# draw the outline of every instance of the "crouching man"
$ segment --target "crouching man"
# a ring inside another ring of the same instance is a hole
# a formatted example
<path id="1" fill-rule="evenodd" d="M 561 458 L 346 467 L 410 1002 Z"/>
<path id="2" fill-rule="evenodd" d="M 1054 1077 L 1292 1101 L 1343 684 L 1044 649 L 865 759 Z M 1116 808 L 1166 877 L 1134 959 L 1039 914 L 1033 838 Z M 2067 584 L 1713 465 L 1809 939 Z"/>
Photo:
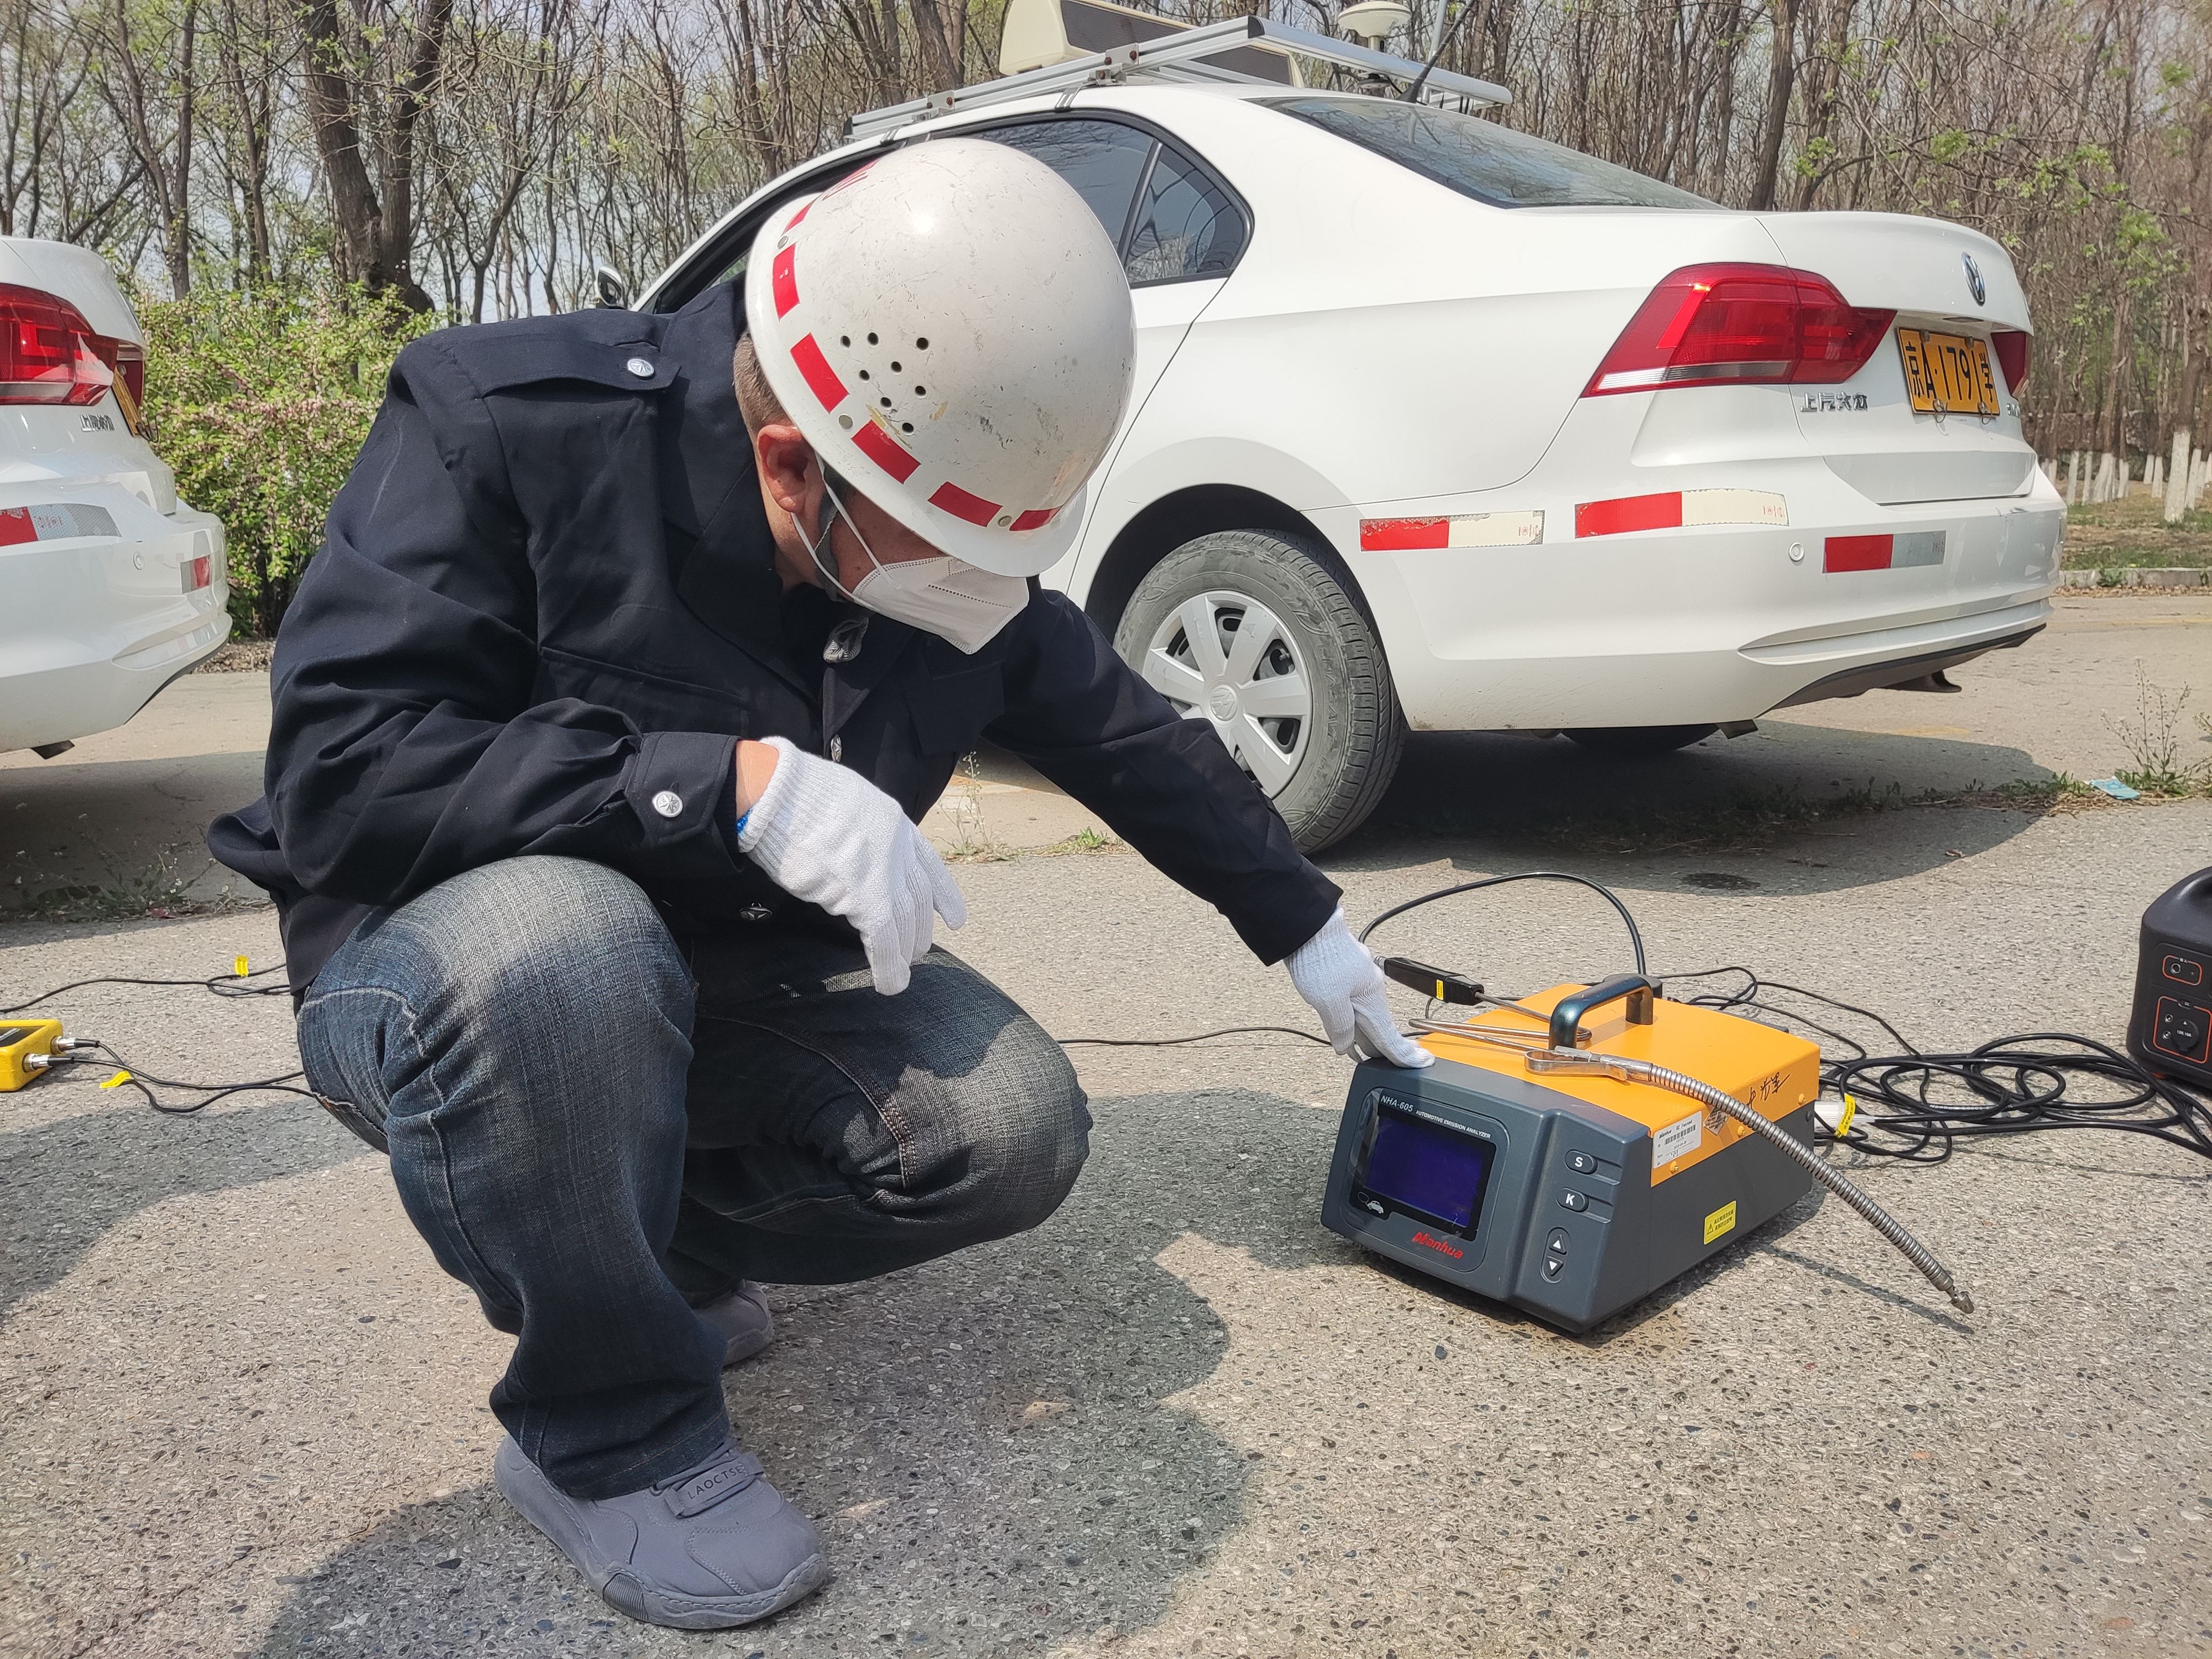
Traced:
<path id="1" fill-rule="evenodd" d="M 1066 1196 L 1086 1154 L 1085 1100 L 1061 1051 L 1003 992 L 931 941 L 934 921 L 963 922 L 961 894 L 915 824 L 981 736 L 1031 761 L 1288 971 L 1337 1044 L 1422 1063 L 1388 1017 L 1381 975 L 1278 817 L 1203 723 L 1185 721 L 1122 665 L 1081 611 L 1031 580 L 1066 551 L 1130 391 L 1132 309 L 1116 256 L 1081 199 L 1036 161 L 984 141 L 916 145 L 770 217 L 744 275 L 668 317 L 601 311 L 441 332 L 410 345 L 277 641 L 265 799 L 212 826 L 211 848 L 279 901 L 309 1082 L 349 1127 L 386 1151 L 408 1217 L 516 1347 L 490 1401 L 507 1432 L 494 1463 L 499 1487 L 620 1609 L 688 1628 L 743 1625 L 800 1599 L 830 1576 L 817 1535 L 733 1437 L 720 1373 L 773 1334 L 758 1282 L 847 1283 L 1036 1225 Z"/>

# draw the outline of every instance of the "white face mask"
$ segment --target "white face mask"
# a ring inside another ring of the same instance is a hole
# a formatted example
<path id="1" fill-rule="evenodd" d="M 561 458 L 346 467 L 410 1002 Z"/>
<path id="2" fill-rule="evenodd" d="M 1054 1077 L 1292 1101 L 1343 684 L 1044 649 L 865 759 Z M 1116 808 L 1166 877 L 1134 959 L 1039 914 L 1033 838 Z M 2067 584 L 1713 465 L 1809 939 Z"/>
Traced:
<path id="1" fill-rule="evenodd" d="M 942 637 L 964 653 L 974 654 L 1027 606 L 1030 588 L 1024 579 L 985 571 L 945 555 L 885 564 L 878 560 L 837 495 L 824 470 L 824 498 L 850 530 L 873 567 L 846 597 L 867 609 Z M 833 589 L 845 594 L 827 555 L 828 522 L 825 514 L 817 538 L 807 549 Z"/>

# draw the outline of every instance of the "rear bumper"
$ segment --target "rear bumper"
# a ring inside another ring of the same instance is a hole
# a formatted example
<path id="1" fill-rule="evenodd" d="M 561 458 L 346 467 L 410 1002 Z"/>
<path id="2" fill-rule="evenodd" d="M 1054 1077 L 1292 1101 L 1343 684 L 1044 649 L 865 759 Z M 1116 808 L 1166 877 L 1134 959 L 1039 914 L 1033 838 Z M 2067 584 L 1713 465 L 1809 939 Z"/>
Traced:
<path id="1" fill-rule="evenodd" d="M 1717 723 L 1753 719 L 1779 707 L 1900 683 L 2030 636 L 2048 617 L 2063 532 L 2064 505 L 2038 471 L 2018 496 L 1885 506 L 1869 500 L 1818 458 L 1793 456 L 1656 467 L 1594 465 L 1601 447 L 1555 449 L 1544 465 L 1514 487 L 1463 496 L 1334 509 L 1312 514 L 1352 568 L 1377 622 L 1407 721 L 1419 729 L 1540 729 Z M 1484 514 L 1520 534 L 1541 514 L 1540 542 L 1389 550 L 1363 544 L 1362 519 Z M 1618 530 L 1626 515 L 1577 514 L 1592 501 L 1671 491 L 1722 492 L 1705 498 L 1735 514 L 1748 500 L 1769 521 Z M 1941 559 L 1898 557 L 1896 568 L 1860 568 L 1830 538 L 1899 538 L 1923 556 L 1941 536 Z"/>
<path id="2" fill-rule="evenodd" d="M 168 682 L 213 653 L 229 635 L 224 530 L 219 520 L 181 504 L 165 515 L 118 483 L 49 480 L 0 485 L 0 510 L 27 507 L 42 527 L 39 538 L 0 546 L 0 617 L 8 620 L 0 641 L 0 750 L 42 746 L 112 728 L 127 721 Z M 187 592 L 183 586 L 187 562 L 209 558 L 213 580 L 208 586 Z M 62 522 L 35 509 L 87 507 Z"/>

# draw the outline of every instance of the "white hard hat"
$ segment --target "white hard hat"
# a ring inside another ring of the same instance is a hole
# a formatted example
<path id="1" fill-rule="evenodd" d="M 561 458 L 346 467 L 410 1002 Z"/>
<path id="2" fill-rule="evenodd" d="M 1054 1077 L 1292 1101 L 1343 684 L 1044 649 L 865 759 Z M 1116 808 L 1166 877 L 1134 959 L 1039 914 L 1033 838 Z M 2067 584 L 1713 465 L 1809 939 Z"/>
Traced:
<path id="1" fill-rule="evenodd" d="M 1071 547 L 1081 521 L 1084 483 L 1103 459 L 1129 398 L 1135 352 L 1129 289 L 1114 247 L 1082 198 L 1048 168 L 1024 153 L 985 140 L 954 138 L 926 142 L 877 159 L 821 194 L 780 206 L 755 238 L 745 278 L 746 323 L 770 387 L 822 460 L 891 516 L 943 552 L 985 570 L 1023 577 L 1042 573 Z"/>

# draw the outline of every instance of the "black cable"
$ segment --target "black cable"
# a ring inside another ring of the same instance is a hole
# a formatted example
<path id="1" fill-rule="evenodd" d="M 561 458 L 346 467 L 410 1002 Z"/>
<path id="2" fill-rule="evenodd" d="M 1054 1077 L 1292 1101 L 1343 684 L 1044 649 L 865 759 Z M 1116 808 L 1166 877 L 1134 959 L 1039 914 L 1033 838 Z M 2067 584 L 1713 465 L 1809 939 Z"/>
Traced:
<path id="1" fill-rule="evenodd" d="M 99 985 L 122 985 L 158 987 L 198 987 L 225 997 L 243 997 L 289 994 L 289 981 L 271 986 L 257 986 L 247 982 L 283 971 L 287 963 L 282 962 L 242 976 L 233 974 L 218 975 L 204 979 L 165 979 L 108 976 L 88 978 L 56 988 L 9 1008 L 0 1008 L 0 1017 L 15 1015 L 72 990 Z"/>
<path id="2" fill-rule="evenodd" d="M 1632 942 L 1637 973 L 1646 974 L 1645 950 L 1639 929 L 1626 906 L 1610 889 L 1591 879 L 1565 872 L 1540 871 L 1494 876 L 1435 890 L 1384 910 L 1368 922 L 1357 937 L 1364 943 L 1382 923 L 1416 908 L 1447 897 L 1510 883 L 1539 880 L 1565 882 L 1591 890 L 1603 897 L 1620 916 Z"/>
<path id="3" fill-rule="evenodd" d="M 292 1079 L 303 1078 L 304 1073 L 298 1070 L 261 1079 L 209 1083 L 159 1077 L 143 1072 L 102 1039 L 80 1039 L 72 1054 L 82 1055 L 95 1051 L 105 1054 L 120 1068 L 120 1074 L 102 1086 L 131 1086 L 158 1112 L 172 1115 L 193 1115 L 228 1096 L 247 1092 L 266 1092 L 297 1095 L 320 1102 L 311 1090 L 291 1086 Z M 186 1104 L 165 1101 L 154 1091 L 155 1088 L 182 1090 L 204 1095 L 204 1098 Z"/>
<path id="4" fill-rule="evenodd" d="M 1845 1053 L 1823 1053 L 1822 1091 L 1851 1098 L 1852 1109 L 1838 1132 L 1822 1125 L 1819 1133 L 1869 1156 L 1932 1164 L 1948 1160 L 1960 1139 L 2071 1128 L 2143 1134 L 2212 1158 L 2212 1103 L 2188 1085 L 2155 1076 L 2130 1055 L 2092 1038 L 2069 1033 L 2031 1033 L 1999 1038 L 1966 1052 L 1924 1052 L 1881 1015 L 1806 988 L 1760 978 L 1747 967 L 1731 966 L 1663 976 L 1668 985 L 1734 973 L 1745 978 L 1741 988 L 1673 1000 L 1719 1010 L 1753 1010 L 1819 1033 Z M 1761 995 L 1778 992 L 1865 1019 L 1896 1042 L 1899 1053 L 1878 1054 L 1848 1034 Z M 2084 1086 L 2118 1092 L 2083 1095 Z"/>
<path id="5" fill-rule="evenodd" d="M 1226 1036 L 1252 1034 L 1279 1034 L 1292 1036 L 1328 1047 L 1333 1047 L 1326 1037 L 1295 1028 L 1268 1025 L 1228 1028 L 1188 1036 L 1149 1039 L 1114 1039 L 1097 1037 L 1056 1038 L 1060 1046 L 1156 1047 L 1175 1046 Z"/>

